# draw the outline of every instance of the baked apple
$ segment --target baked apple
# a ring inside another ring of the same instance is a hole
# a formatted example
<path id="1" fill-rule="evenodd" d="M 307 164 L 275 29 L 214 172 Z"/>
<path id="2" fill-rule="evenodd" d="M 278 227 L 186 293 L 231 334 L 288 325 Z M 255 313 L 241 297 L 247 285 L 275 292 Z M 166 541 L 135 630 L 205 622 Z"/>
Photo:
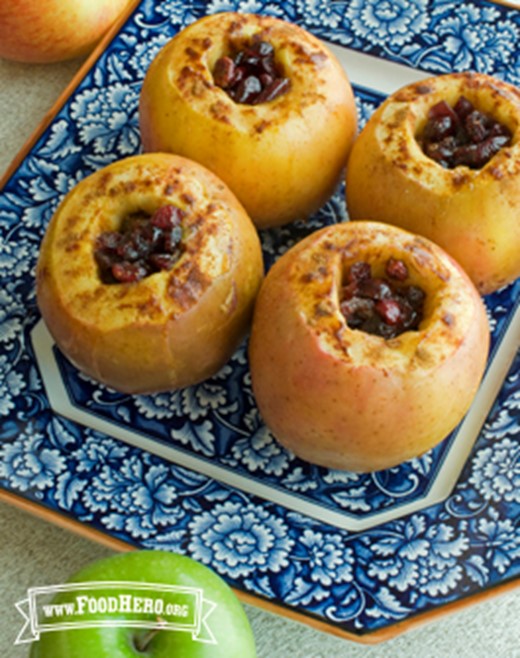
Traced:
<path id="1" fill-rule="evenodd" d="M 185 387 L 211 376 L 227 361 L 248 329 L 254 301 L 263 276 L 262 253 L 256 229 L 237 199 L 216 176 L 198 164 L 171 154 L 150 154 L 130 157 L 112 164 L 84 179 L 64 199 L 53 217 L 44 237 L 37 267 L 37 301 L 44 320 L 57 345 L 70 360 L 89 376 L 122 392 L 146 393 Z"/>
<path id="2" fill-rule="evenodd" d="M 489 330 L 483 301 L 466 273 L 444 250 L 428 240 L 382 222 L 357 221 L 328 226 L 312 234 L 287 251 L 270 269 L 259 293 L 254 314 L 249 351 L 253 391 L 262 417 L 280 443 L 306 461 L 331 468 L 365 472 L 388 468 L 420 455 L 437 444 L 459 423 L 474 398 L 486 364 L 489 342 Z"/>
<path id="3" fill-rule="evenodd" d="M 389 222 L 430 239 L 444 248 L 462 265 L 482 294 L 487 294 L 515 280 L 520 273 L 520 90 L 487 75 L 474 73 L 455 73 L 432 78 L 407 86 L 390 96 L 372 116 L 360 134 L 349 159 L 346 181 L 347 208 L 351 219 L 367 219 Z"/>
<path id="4" fill-rule="evenodd" d="M 237 196 L 259 228 L 279 225 L 310 215 L 326 201 L 339 183 L 356 130 L 356 111 L 352 88 L 340 64 L 328 48 L 316 38 L 298 26 L 272 17 L 249 14 L 221 13 L 205 17 L 184 29 L 159 52 L 146 74 L 140 98 L 140 127 L 144 150 L 174 152 L 202 163 L 224 180 Z"/>

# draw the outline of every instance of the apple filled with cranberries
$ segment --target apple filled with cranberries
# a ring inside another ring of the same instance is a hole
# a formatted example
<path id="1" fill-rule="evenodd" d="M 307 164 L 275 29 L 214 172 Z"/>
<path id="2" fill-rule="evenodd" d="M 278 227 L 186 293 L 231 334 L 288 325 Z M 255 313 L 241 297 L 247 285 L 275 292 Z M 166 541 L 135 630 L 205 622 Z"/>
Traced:
<path id="1" fill-rule="evenodd" d="M 459 423 L 472 402 L 484 372 L 489 346 L 489 331 L 485 307 L 475 287 L 461 267 L 441 248 L 424 238 L 383 223 L 360 221 L 335 224 L 313 233 L 286 252 L 269 271 L 259 293 L 253 321 L 249 352 L 253 390 L 263 419 L 280 443 L 304 460 L 330 468 L 366 472 L 388 468 L 420 455 L 437 444 Z"/>
<path id="2" fill-rule="evenodd" d="M 299 26 L 268 16 L 226 12 L 205 17 L 181 31 L 157 55 L 146 74 L 140 98 L 140 127 L 144 150 L 174 152 L 202 163 L 228 184 L 259 228 L 280 225 L 307 216 L 318 209 L 331 195 L 339 182 L 357 129 L 356 109 L 351 85 L 339 62 L 325 45 Z"/>
<path id="3" fill-rule="evenodd" d="M 243 208 L 226 186 L 213 174 L 198 164 L 172 154 L 150 154 L 133 156 L 112 164 L 84 179 L 63 200 L 47 229 L 41 248 L 37 270 L 37 301 L 45 323 L 60 349 L 77 367 L 95 379 L 122 392 L 143 393 L 174 389 L 194 384 L 214 374 L 229 358 L 248 329 L 255 298 L 263 277 L 263 259 L 256 229 Z"/>
<path id="4" fill-rule="evenodd" d="M 474 73 L 456 73 L 431 78 L 405 87 L 390 96 L 372 116 L 360 134 L 349 158 L 346 182 L 347 207 L 351 219 L 367 219 L 388 222 L 431 239 L 451 254 L 464 268 L 482 294 L 488 294 L 515 280 L 520 274 L 520 89 L 486 75 Z"/>

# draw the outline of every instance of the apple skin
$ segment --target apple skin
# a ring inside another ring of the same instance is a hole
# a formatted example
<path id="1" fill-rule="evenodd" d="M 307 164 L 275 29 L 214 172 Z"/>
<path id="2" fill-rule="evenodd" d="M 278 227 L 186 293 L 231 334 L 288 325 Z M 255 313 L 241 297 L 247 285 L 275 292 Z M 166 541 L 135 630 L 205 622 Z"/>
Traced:
<path id="1" fill-rule="evenodd" d="M 3 0 L 0 4 L 0 57 L 27 63 L 48 63 L 62 61 L 81 56 L 90 51 L 127 6 L 131 0 Z"/>
<path id="2" fill-rule="evenodd" d="M 146 74 L 140 98 L 140 127 L 144 150 L 174 152 L 202 163 L 224 180 L 241 201 L 257 227 L 262 228 L 284 224 L 299 218 L 305 218 L 324 204 L 340 181 L 357 128 L 356 110 L 352 88 L 339 62 L 325 45 L 300 27 L 272 17 L 249 14 L 221 13 L 203 18 L 183 30 L 159 52 Z M 271 102 L 252 105 L 235 103 L 224 90 L 215 85 L 211 71 L 218 57 L 229 54 L 229 43 L 242 44 L 254 34 L 270 42 L 275 48 L 276 56 L 291 81 L 291 90 Z"/>
<path id="3" fill-rule="evenodd" d="M 269 271 L 257 299 L 250 340 L 249 353 L 253 391 L 263 420 L 281 444 L 306 461 L 331 468 L 365 472 L 389 468 L 425 452 L 443 439 L 460 421 L 472 402 L 484 371 L 489 345 L 489 329 L 484 305 L 474 286 L 458 264 L 440 248 L 427 240 L 386 224 L 364 221 L 338 224 L 315 232 L 287 251 Z M 403 259 L 410 270 L 410 283 L 421 286 L 427 296 L 424 317 L 418 330 L 406 332 L 390 340 L 349 328 L 339 308 L 339 292 L 344 270 L 357 260 L 369 260 L 376 276 L 381 276 L 382 264 L 391 256 Z"/>
<path id="4" fill-rule="evenodd" d="M 88 566 L 75 574 L 68 582 L 86 583 L 96 581 L 123 581 L 139 583 L 154 583 L 202 589 L 204 597 L 217 605 L 207 620 L 216 640 L 216 644 L 207 644 L 193 640 L 189 632 L 164 630 L 157 633 L 150 642 L 145 653 L 138 651 L 134 645 L 133 639 L 147 631 L 137 629 L 112 627 L 63 630 L 42 633 L 39 640 L 32 645 L 30 658 L 140 658 L 144 655 L 153 658 L 172 658 L 176 656 L 187 658 L 256 658 L 255 641 L 248 619 L 240 602 L 229 586 L 211 569 L 186 556 L 162 551 L 141 550 L 115 555 Z M 54 604 L 70 600 L 71 594 L 62 593 L 53 598 Z M 114 590 L 107 590 L 107 596 L 114 596 Z M 156 618 L 150 614 L 150 620 L 155 622 Z M 90 616 L 86 615 L 81 619 L 88 620 Z"/>
<path id="5" fill-rule="evenodd" d="M 482 294 L 488 294 L 515 280 L 520 273 L 520 89 L 483 74 L 459 73 L 435 77 L 405 87 L 388 98 L 374 113 L 361 132 L 350 154 L 346 179 L 346 201 L 350 218 L 389 222 L 434 241 L 447 251 L 461 264 Z M 461 94 L 466 96 L 477 108 L 489 113 L 510 128 L 513 135 L 511 146 L 502 148 L 483 168 L 475 170 L 462 166 L 447 170 L 424 154 L 415 136 L 421 133 L 429 108 L 443 99 L 454 105 Z"/>
<path id="6" fill-rule="evenodd" d="M 125 393 L 148 393 L 178 389 L 197 383 L 215 374 L 230 358 L 249 328 L 255 299 L 264 275 L 263 257 L 257 231 L 237 199 L 216 176 L 199 164 L 171 154 L 142 154 L 114 162 L 81 181 L 65 197 L 50 222 L 41 245 L 37 268 L 37 302 L 44 321 L 59 348 L 81 370 L 94 379 Z M 136 283 L 109 285 L 101 281 L 94 253 L 95 240 L 103 231 L 118 229 L 118 223 L 134 211 L 145 210 L 151 215 L 158 207 L 173 204 L 187 211 L 183 223 L 185 251 L 172 269 L 155 273 Z"/>

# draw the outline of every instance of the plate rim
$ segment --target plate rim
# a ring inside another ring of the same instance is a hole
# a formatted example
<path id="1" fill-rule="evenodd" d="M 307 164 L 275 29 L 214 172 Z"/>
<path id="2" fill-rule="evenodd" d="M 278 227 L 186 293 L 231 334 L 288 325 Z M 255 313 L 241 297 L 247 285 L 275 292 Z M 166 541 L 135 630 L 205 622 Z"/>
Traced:
<path id="1" fill-rule="evenodd" d="M 310 626 L 316 630 L 362 645 L 378 645 L 393 639 L 398 636 L 481 603 L 520 589 L 520 577 L 502 582 L 460 599 L 446 603 L 427 611 L 415 613 L 406 619 L 372 631 L 351 632 L 330 621 L 326 622 L 308 612 L 304 613 L 261 596 L 249 593 L 230 584 L 232 590 L 243 603 Z M 17 495 L 0 486 L 0 501 L 74 534 L 117 552 L 126 552 L 140 549 L 130 543 L 119 539 L 108 533 L 97 529 L 63 513 L 58 512 L 36 502 Z"/>
<path id="2" fill-rule="evenodd" d="M 235 586 L 231 586 L 238 596 L 243 602 L 307 624 L 321 631 L 363 644 L 379 644 L 424 624 L 480 602 L 520 588 L 520 575 L 483 588 L 478 591 L 422 612 L 417 612 L 400 621 L 395 621 L 378 629 L 353 632 L 344 629 L 338 624 L 318 618 L 310 612 L 300 612 L 296 609 L 255 594 L 249 593 Z M 137 8 L 142 4 L 144 0 L 131 0 L 120 17 L 107 32 L 68 83 L 10 163 L 0 178 L 0 194 L 36 143 L 52 123 L 58 113 L 78 87 Z M 139 547 L 118 538 L 106 531 L 100 530 L 67 514 L 64 510 L 58 511 L 7 489 L 0 485 L 0 501 L 25 511 L 44 520 L 117 551 L 135 550 Z M 518 3 L 511 3 L 506 0 L 494 0 L 489 4 L 518 9 Z"/>

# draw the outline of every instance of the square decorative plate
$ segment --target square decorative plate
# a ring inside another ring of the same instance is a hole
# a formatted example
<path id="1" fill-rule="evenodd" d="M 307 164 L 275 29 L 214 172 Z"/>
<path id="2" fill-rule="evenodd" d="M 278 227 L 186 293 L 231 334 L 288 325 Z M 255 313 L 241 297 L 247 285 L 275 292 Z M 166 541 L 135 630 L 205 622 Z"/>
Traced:
<path id="1" fill-rule="evenodd" d="M 0 482 L 4 498 L 116 545 L 171 550 L 190 555 L 217 570 L 244 598 L 353 639 L 372 641 L 389 637 L 416 621 L 519 583 L 520 575 L 520 280 L 485 298 L 492 331 L 492 348 L 485 377 L 473 406 L 460 426 L 433 451 L 390 470 L 363 475 L 329 470 L 307 464 L 281 448 L 262 423 L 252 396 L 245 342 L 219 374 L 198 386 L 172 393 L 149 396 L 124 396 L 93 382 L 77 371 L 56 349 L 39 316 L 35 301 L 34 268 L 42 235 L 59 201 L 81 178 L 119 158 L 139 152 L 138 101 L 143 76 L 157 51 L 179 30 L 208 13 L 232 10 L 270 14 L 299 24 L 330 44 L 353 82 L 361 127 L 386 94 L 427 75 L 474 69 L 520 85 L 520 14 L 511 7 L 476 0 L 461 4 L 449 0 L 341 1 L 294 0 L 285 2 L 144 0 L 137 5 L 90 60 L 91 65 L 7 178 L 0 195 Z M 268 267 L 289 245 L 329 222 L 348 221 L 341 185 L 329 202 L 307 222 L 261 232 Z"/>

